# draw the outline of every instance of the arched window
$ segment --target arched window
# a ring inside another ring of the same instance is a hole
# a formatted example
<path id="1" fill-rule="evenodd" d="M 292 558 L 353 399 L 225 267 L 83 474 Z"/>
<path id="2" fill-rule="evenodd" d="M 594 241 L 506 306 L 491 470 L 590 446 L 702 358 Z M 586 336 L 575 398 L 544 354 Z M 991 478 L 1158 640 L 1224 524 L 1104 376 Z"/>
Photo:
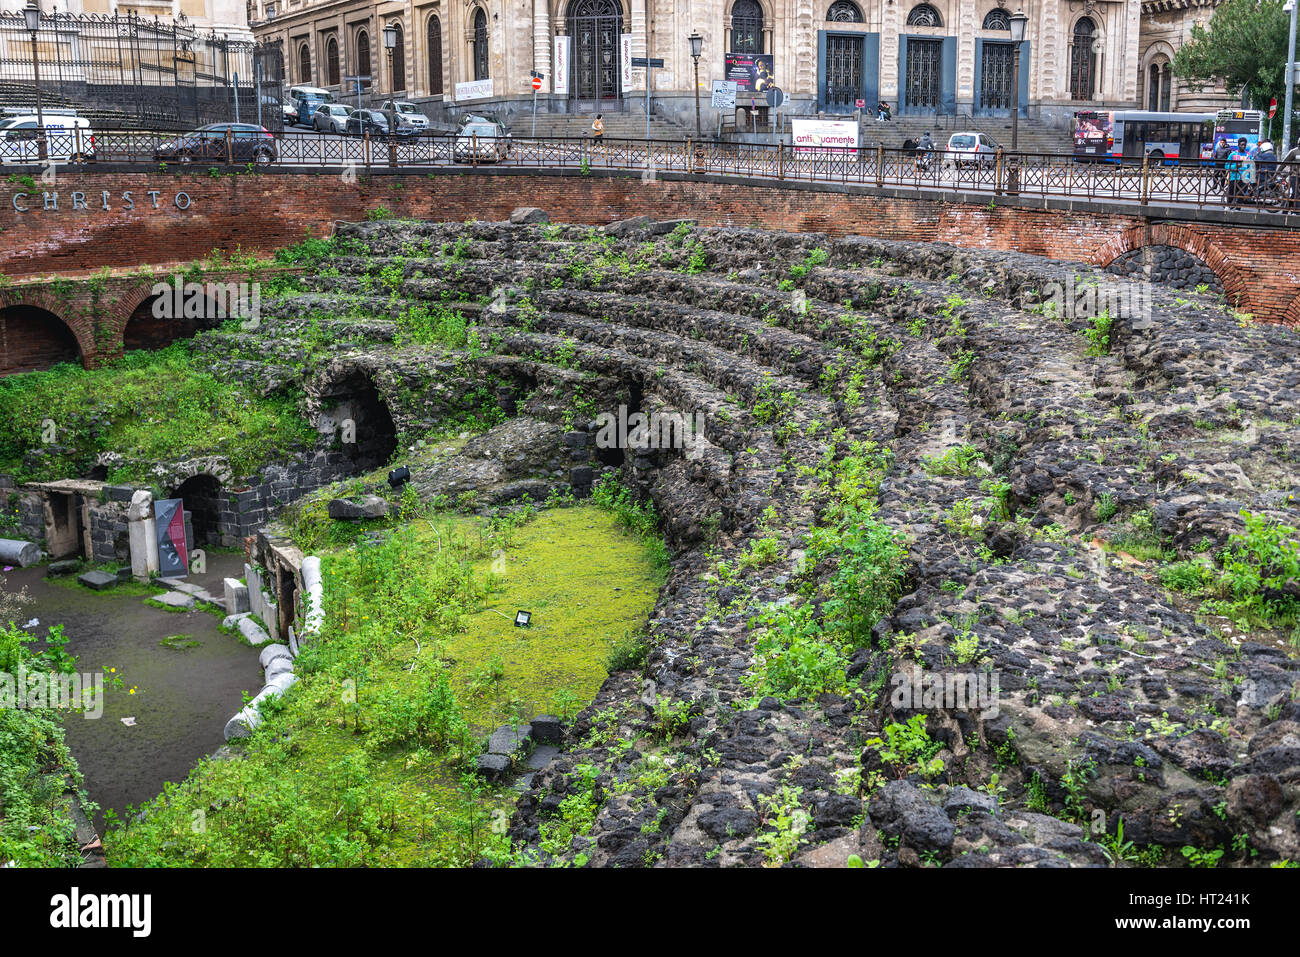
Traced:
<path id="1" fill-rule="evenodd" d="M 1161 83 L 1160 110 L 1167 112 L 1171 110 L 1171 90 L 1172 82 L 1170 65 L 1167 61 L 1162 67 L 1161 74 Z"/>
<path id="2" fill-rule="evenodd" d="M 429 66 L 429 95 L 439 95 L 443 93 L 442 43 L 440 19 L 435 15 L 429 18 L 427 29 L 427 51 Z"/>
<path id="3" fill-rule="evenodd" d="M 400 23 L 395 23 L 391 25 L 396 32 L 396 41 L 392 52 L 390 76 L 390 87 L 392 91 L 404 91 L 406 87 L 406 80 L 404 56 L 404 35 Z"/>
<path id="4" fill-rule="evenodd" d="M 1004 8 L 997 7 L 990 11 L 983 20 L 982 29 L 990 31 L 1010 31 L 1010 13 Z"/>
<path id="5" fill-rule="evenodd" d="M 477 8 L 473 20 L 474 26 L 472 48 L 472 56 L 475 80 L 484 80 L 490 77 L 489 43 L 486 12 L 481 8 Z"/>
<path id="6" fill-rule="evenodd" d="M 311 75 L 310 52 L 307 43 L 301 43 L 299 51 L 299 81 L 303 84 L 309 84 L 311 81 Z"/>
<path id="7" fill-rule="evenodd" d="M 357 54 L 357 76 L 368 76 L 371 70 L 370 51 L 370 43 L 367 31 L 362 30 L 358 33 L 356 42 Z"/>
<path id="8" fill-rule="evenodd" d="M 863 15 L 857 4 L 848 0 L 835 0 L 828 9 L 826 18 L 828 22 L 851 22 L 856 23 L 863 22 Z"/>
<path id="9" fill-rule="evenodd" d="M 1073 100 L 1087 100 L 1093 97 L 1095 86 L 1095 65 L 1096 57 L 1093 51 L 1096 29 L 1094 21 L 1088 17 L 1083 17 L 1075 24 L 1071 46 L 1070 69 L 1070 95 Z"/>
<path id="10" fill-rule="evenodd" d="M 327 85 L 340 85 L 340 68 L 338 42 L 333 36 L 327 40 L 326 50 L 327 58 Z"/>
<path id="11" fill-rule="evenodd" d="M 923 3 L 917 5 L 910 11 L 906 22 L 908 26 L 942 27 L 942 20 L 938 10 L 930 4 Z"/>
<path id="12" fill-rule="evenodd" d="M 756 0 L 736 0 L 732 7 L 731 18 L 731 36 L 730 53 L 759 54 L 764 53 L 764 21 L 762 8 Z"/>
<path id="13" fill-rule="evenodd" d="M 1158 64 L 1152 63 L 1148 70 L 1147 92 L 1148 110 L 1153 111 L 1159 111 L 1160 75 L 1160 68 Z"/>

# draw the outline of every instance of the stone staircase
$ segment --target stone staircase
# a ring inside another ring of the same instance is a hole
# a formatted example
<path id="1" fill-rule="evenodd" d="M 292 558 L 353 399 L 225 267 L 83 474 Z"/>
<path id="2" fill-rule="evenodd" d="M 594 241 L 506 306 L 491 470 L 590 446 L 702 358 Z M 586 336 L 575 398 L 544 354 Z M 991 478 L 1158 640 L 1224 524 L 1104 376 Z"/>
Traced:
<path id="1" fill-rule="evenodd" d="M 581 137 L 584 133 L 591 136 L 591 124 L 595 116 L 595 111 L 575 114 L 538 114 L 536 120 L 536 136 L 541 137 Z M 629 139 L 644 140 L 646 136 L 646 119 L 644 113 L 607 113 L 603 117 L 606 139 Z M 650 139 L 680 140 L 693 134 L 693 130 L 668 121 L 661 117 L 652 114 L 650 122 Z M 511 131 L 516 138 L 530 136 L 532 131 L 532 115 L 524 115 L 514 120 L 511 125 Z"/>

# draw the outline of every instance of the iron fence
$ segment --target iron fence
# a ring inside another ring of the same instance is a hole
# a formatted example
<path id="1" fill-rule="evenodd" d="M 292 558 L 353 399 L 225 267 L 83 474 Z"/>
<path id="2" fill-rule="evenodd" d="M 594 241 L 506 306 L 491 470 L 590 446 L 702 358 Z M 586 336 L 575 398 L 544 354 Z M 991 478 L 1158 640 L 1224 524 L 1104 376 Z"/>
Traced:
<path id="1" fill-rule="evenodd" d="M 12 110 L 34 110 L 36 99 L 35 72 L 38 64 L 42 105 L 52 109 L 75 109 L 79 114 L 119 125 L 138 124 L 155 128 L 204 124 L 241 118 L 255 121 L 260 109 L 263 121 L 278 129 L 282 121 L 283 59 L 280 47 L 199 32 L 183 18 L 169 22 L 135 15 L 44 14 L 34 40 L 21 14 L 0 13 L 0 107 Z"/>
<path id="2" fill-rule="evenodd" d="M 940 152 L 927 155 L 879 146 L 859 149 L 796 149 L 780 144 L 735 144 L 685 140 L 607 140 L 597 144 L 588 138 L 505 138 L 458 134 L 424 133 L 391 137 L 324 134 L 293 130 L 276 133 L 228 126 L 214 131 L 179 134 L 173 130 L 113 129 L 49 130 L 46 154 L 57 162 L 243 165 L 335 170 L 389 168 L 481 167 L 571 171 L 610 170 L 633 171 L 650 181 L 661 173 L 729 176 L 756 181 L 799 181 L 922 190 L 931 195 L 975 194 L 1036 197 L 1146 205 L 1182 205 L 1206 209 L 1240 207 L 1278 214 L 1280 224 L 1300 228 L 1300 163 L 1260 164 L 1256 182 L 1232 181 L 1227 170 L 1208 161 L 1170 165 L 1148 162 L 1125 164 L 1078 161 L 1073 155 L 999 152 L 971 161 Z M 0 135 L 0 165 L 39 164 L 35 129 Z"/>

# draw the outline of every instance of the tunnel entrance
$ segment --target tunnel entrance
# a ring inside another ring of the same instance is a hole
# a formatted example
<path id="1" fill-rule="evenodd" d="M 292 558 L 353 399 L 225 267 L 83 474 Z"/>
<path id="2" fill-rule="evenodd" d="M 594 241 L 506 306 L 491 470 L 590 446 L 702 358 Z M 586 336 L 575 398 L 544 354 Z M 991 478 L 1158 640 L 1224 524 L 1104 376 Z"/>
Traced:
<path id="1" fill-rule="evenodd" d="M 0 375 L 4 375 L 48 369 L 60 363 L 80 361 L 80 350 L 75 336 L 59 317 L 48 311 L 35 306 L 17 305 L 0 309 Z"/>
<path id="2" fill-rule="evenodd" d="M 166 497 L 183 499 L 184 510 L 190 514 L 194 545 L 219 545 L 221 540 L 220 515 L 222 510 L 221 487 L 219 480 L 204 472 L 185 480 Z"/>
<path id="3" fill-rule="evenodd" d="M 332 385 L 322 396 L 328 408 L 317 427 L 324 431 L 332 431 L 339 439 L 342 450 L 355 472 L 366 472 L 387 464 L 397 448 L 396 427 L 387 405 L 369 377 L 364 372 L 353 372 Z"/>

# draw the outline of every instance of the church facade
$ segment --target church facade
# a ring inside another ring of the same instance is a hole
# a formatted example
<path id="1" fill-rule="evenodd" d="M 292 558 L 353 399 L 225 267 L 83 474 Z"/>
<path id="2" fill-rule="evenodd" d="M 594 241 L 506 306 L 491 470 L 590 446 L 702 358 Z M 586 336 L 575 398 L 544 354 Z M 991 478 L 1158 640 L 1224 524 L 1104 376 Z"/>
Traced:
<path id="1" fill-rule="evenodd" d="M 871 112 L 882 99 L 897 113 L 1007 115 L 1012 107 L 1016 52 L 1010 40 L 1011 3 L 999 0 L 482 0 L 250 0 L 249 19 L 257 39 L 279 41 L 284 51 L 287 83 L 328 87 L 350 100 L 349 76 L 366 76 L 371 99 L 397 95 L 423 104 L 428 111 L 493 110 L 508 116 L 532 108 L 534 72 L 543 75 L 538 108 L 549 112 L 643 111 L 648 83 L 656 112 L 693 122 L 698 70 L 687 37 L 696 32 L 702 39 L 697 81 L 707 128 L 719 115 L 710 105 L 713 81 L 739 79 L 737 106 L 766 108 L 764 87 L 778 86 L 787 99 L 781 109 L 795 114 Z M 1222 90 L 1183 90 L 1168 69 L 1174 52 L 1198 20 L 1207 24 L 1214 0 L 1027 0 L 1022 9 L 1029 19 L 1020 52 L 1019 100 L 1022 113 L 1064 126 L 1076 110 L 1110 108 L 1208 109 L 1230 104 Z M 632 63 L 651 57 L 653 69 Z"/>

